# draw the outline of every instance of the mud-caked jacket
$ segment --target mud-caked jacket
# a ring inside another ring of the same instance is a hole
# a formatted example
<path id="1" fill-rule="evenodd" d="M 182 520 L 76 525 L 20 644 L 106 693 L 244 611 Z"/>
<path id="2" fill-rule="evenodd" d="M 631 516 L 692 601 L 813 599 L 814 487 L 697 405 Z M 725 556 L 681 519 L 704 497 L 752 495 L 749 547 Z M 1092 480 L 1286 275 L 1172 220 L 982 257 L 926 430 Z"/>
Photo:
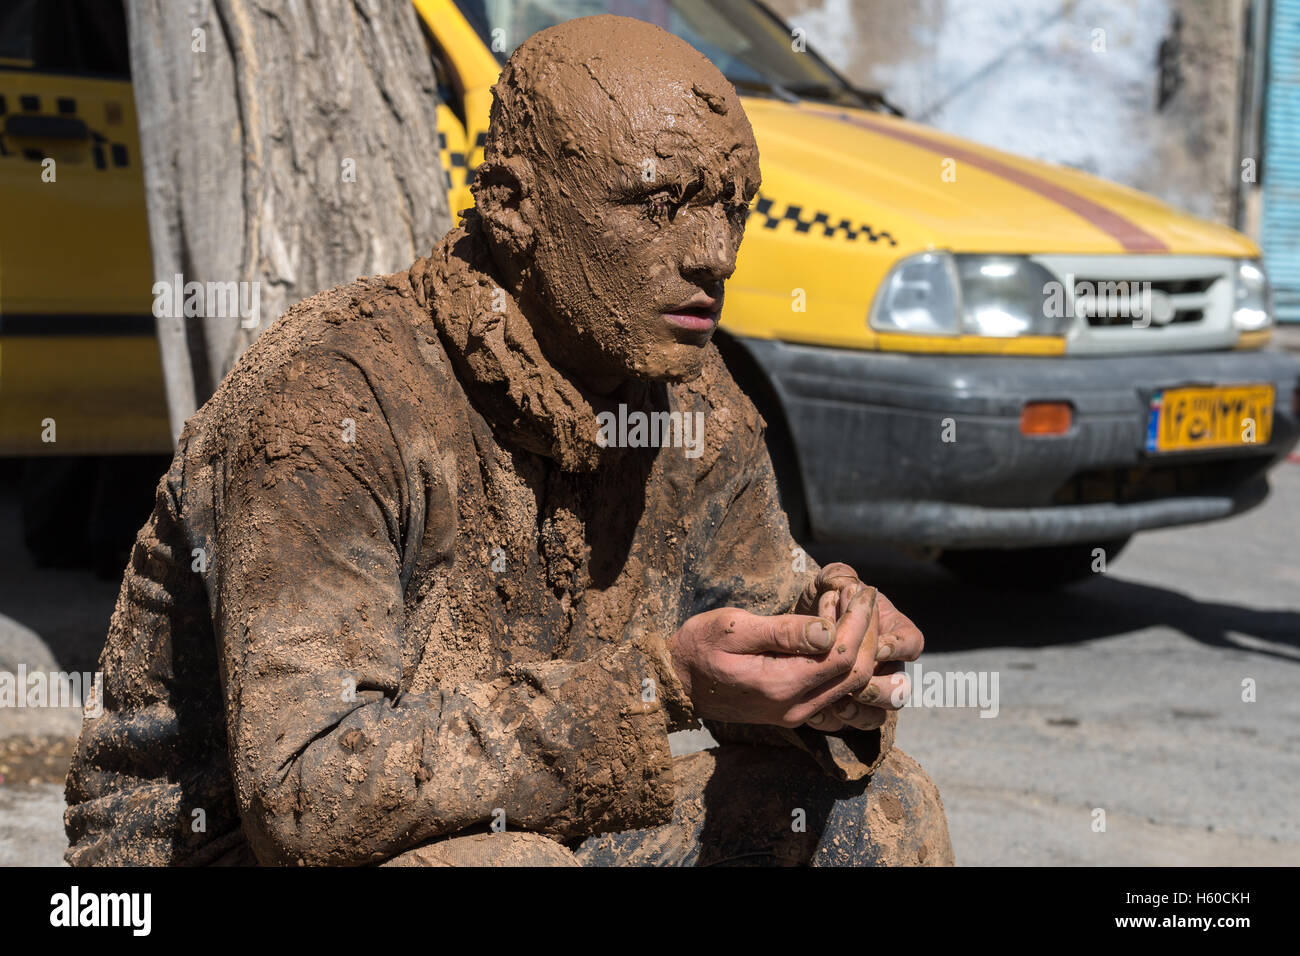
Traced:
<path id="1" fill-rule="evenodd" d="M 710 345 L 702 375 L 682 385 L 629 382 L 607 397 L 591 396 L 547 363 L 514 301 L 503 296 L 476 241 L 456 230 L 405 273 L 360 281 L 313 296 L 288 311 L 251 346 L 211 400 L 186 424 L 172 466 L 159 485 L 154 513 L 136 540 L 102 656 L 101 716 L 86 719 L 67 782 L 71 864 L 271 863 L 358 864 L 379 861 L 446 834 L 494 822 L 567 840 L 666 822 L 675 798 L 668 732 L 697 725 L 664 643 L 693 614 L 727 605 L 765 614 L 788 612 L 817 568 L 790 539 L 757 414 Z M 836 733 L 708 723 L 718 739 L 791 746 L 791 759 L 816 759 L 831 774 L 854 779 L 871 772 L 892 742 L 893 716 L 881 731 Z"/>

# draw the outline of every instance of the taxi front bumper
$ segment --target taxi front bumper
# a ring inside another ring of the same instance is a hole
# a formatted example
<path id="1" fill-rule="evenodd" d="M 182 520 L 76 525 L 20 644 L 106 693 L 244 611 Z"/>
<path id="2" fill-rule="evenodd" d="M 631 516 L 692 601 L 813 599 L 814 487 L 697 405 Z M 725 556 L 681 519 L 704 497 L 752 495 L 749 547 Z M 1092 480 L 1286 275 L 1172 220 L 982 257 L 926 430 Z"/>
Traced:
<path id="1" fill-rule="evenodd" d="M 741 343 L 767 375 L 783 408 L 802 481 L 811 537 L 818 541 L 887 543 L 939 548 L 1024 547 L 1118 539 L 1145 529 L 1226 518 L 1260 503 L 1268 492 L 1266 470 L 1292 450 L 1300 433 L 1296 409 L 1300 361 L 1278 351 L 1230 351 L 1107 357 L 1010 357 L 902 354 L 799 345 L 745 338 Z M 1146 450 L 1149 409 L 1155 391 L 1179 386 L 1266 383 L 1275 387 L 1274 421 L 1269 443 L 1157 455 Z M 1060 436 L 1024 436 L 1020 429 L 1022 408 L 1032 401 L 1068 402 L 1074 411 L 1070 431 Z"/>

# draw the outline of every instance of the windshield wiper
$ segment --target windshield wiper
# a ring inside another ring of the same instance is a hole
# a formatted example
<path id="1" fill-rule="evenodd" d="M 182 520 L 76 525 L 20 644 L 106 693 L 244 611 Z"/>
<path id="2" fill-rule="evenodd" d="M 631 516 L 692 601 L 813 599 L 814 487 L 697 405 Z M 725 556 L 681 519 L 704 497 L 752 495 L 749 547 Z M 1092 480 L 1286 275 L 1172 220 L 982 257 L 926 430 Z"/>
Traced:
<path id="1" fill-rule="evenodd" d="M 727 77 L 728 81 L 739 90 L 744 89 L 771 95 L 778 99 L 791 103 L 798 103 L 799 97 L 788 88 L 780 84 L 769 81 L 759 81 Z"/>
<path id="2" fill-rule="evenodd" d="M 851 86 L 853 92 L 871 105 L 900 118 L 904 118 L 905 114 L 900 108 L 886 98 L 883 93 L 879 91 Z"/>
<path id="3" fill-rule="evenodd" d="M 890 102 L 878 91 L 860 88 L 846 83 L 842 86 L 825 83 L 803 83 L 783 84 L 768 80 L 755 80 L 726 77 L 737 89 L 767 94 L 786 102 L 797 103 L 800 98 L 832 100 L 839 94 L 847 93 L 861 101 L 870 108 L 877 109 L 899 117 L 904 115 L 901 110 Z"/>
<path id="4" fill-rule="evenodd" d="M 846 92 L 858 98 L 872 108 L 877 108 L 896 116 L 903 117 L 902 111 L 886 99 L 882 92 L 861 88 L 847 84 L 843 87 L 822 83 L 790 84 L 787 89 L 801 96 L 820 99 L 832 99 L 839 93 Z"/>

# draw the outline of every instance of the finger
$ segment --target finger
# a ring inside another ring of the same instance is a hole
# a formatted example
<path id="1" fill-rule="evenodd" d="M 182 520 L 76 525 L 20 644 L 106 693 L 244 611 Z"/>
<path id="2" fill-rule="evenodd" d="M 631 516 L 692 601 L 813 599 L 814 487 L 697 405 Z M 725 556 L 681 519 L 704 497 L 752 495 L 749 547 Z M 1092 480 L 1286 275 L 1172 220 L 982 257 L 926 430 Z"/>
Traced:
<path id="1" fill-rule="evenodd" d="M 874 643 L 878 629 L 875 588 L 863 586 L 849 603 L 846 611 L 832 626 L 833 649 L 829 657 L 839 660 L 841 666 L 832 669 L 826 677 L 848 670 L 859 655 L 864 641 L 869 635 L 873 643 L 868 660 L 874 656 Z M 759 640 L 753 653 L 781 653 L 794 654 L 825 653 L 831 647 L 823 644 L 824 638 L 818 625 L 827 623 L 827 618 L 798 615 L 779 615 L 772 617 L 751 616 L 756 620 L 770 624 L 771 631 L 765 639 Z M 794 621 L 808 622 L 806 635 L 801 643 Z M 789 649 L 801 646 L 821 647 L 815 651 Z M 757 634 L 767 633 L 760 629 Z M 804 669 L 811 674 L 815 671 Z"/>
<path id="2" fill-rule="evenodd" d="M 836 622 L 835 633 L 835 645 L 831 655 L 845 655 L 851 660 L 856 660 L 864 642 L 870 635 L 871 643 L 868 659 L 874 659 L 876 641 L 878 633 L 878 613 L 876 603 L 877 591 L 873 588 L 863 586 L 848 602 L 846 609 Z"/>
<path id="3" fill-rule="evenodd" d="M 874 588 L 864 588 L 851 603 L 849 610 L 833 627 L 834 648 L 818 657 L 796 655 L 786 650 L 775 651 L 783 656 L 757 656 L 758 672 L 755 685 L 772 700 L 788 700 L 802 707 L 799 723 L 830 702 L 862 688 L 875 670 L 873 658 L 878 623 Z M 784 620 L 820 621 L 820 618 L 809 618 L 796 615 L 785 615 L 767 619 L 754 617 L 756 621 L 780 622 Z M 792 639 L 787 635 L 785 641 L 788 646 Z M 748 669 L 752 664 L 741 664 Z"/>
<path id="4" fill-rule="evenodd" d="M 808 615 L 785 615 L 763 616 L 739 611 L 726 630 L 727 638 L 722 648 L 732 653 L 745 654 L 823 655 L 830 651 L 835 641 L 835 626 L 831 620 Z"/>
<path id="5" fill-rule="evenodd" d="M 823 567 L 817 576 L 816 581 L 819 591 L 832 590 L 840 590 L 849 585 L 860 580 L 855 570 L 850 566 L 842 562 L 834 562 Z"/>
<path id="6" fill-rule="evenodd" d="M 882 726 L 887 718 L 888 712 L 881 708 L 857 703 L 852 700 L 844 700 L 829 707 L 830 715 L 845 725 L 861 730 L 875 730 Z"/>
<path id="7" fill-rule="evenodd" d="M 789 706 L 801 708 L 796 723 L 800 723 L 827 703 L 864 686 L 872 673 L 872 664 L 848 659 L 846 655 L 826 654 L 815 656 L 761 654 L 757 655 L 736 655 L 732 658 L 743 668 L 744 680 L 772 701 L 787 701 Z M 815 697 L 817 706 L 805 706 Z"/>
<path id="8" fill-rule="evenodd" d="M 885 595 L 879 594 L 877 599 L 880 609 L 881 632 L 875 657 L 877 661 L 916 661 L 924 649 L 924 637 L 919 628 L 896 608 Z"/>
<path id="9" fill-rule="evenodd" d="M 852 654 L 855 658 L 872 624 L 879 621 L 879 614 L 876 610 L 876 589 L 864 587 L 853 594 L 840 617 L 835 621 L 835 654 Z"/>
<path id="10" fill-rule="evenodd" d="M 837 600 L 836 613 L 834 619 L 837 620 L 845 614 L 849 606 L 858 593 L 866 587 L 861 582 L 855 581 L 837 592 Z"/>
<path id="11" fill-rule="evenodd" d="M 901 664 L 884 664 L 859 692 L 852 696 L 857 703 L 893 710 L 901 709 L 910 700 L 911 692 L 910 680 L 902 668 Z M 891 671 L 885 671 L 885 668 L 898 668 Z"/>
<path id="12" fill-rule="evenodd" d="M 821 598 L 827 591 L 836 592 L 859 580 L 855 571 L 847 563 L 835 562 L 820 569 L 816 576 L 808 581 L 794 609 L 800 613 L 813 613 L 820 605 Z"/>
<path id="13" fill-rule="evenodd" d="M 843 729 L 844 723 L 836 717 L 826 708 L 811 715 L 805 723 L 805 725 L 822 732 L 829 733 Z"/>
<path id="14" fill-rule="evenodd" d="M 835 621 L 841 616 L 842 611 L 839 606 L 842 592 L 830 590 L 821 594 L 818 602 L 817 615 L 828 620 Z"/>
<path id="15" fill-rule="evenodd" d="M 871 608 L 871 616 L 867 622 L 866 632 L 862 637 L 858 653 L 847 668 L 842 664 L 849 659 L 847 653 L 839 654 L 841 643 L 837 637 L 836 649 L 826 657 L 826 665 L 806 666 L 798 672 L 787 672 L 787 676 L 800 678 L 805 691 L 792 715 L 804 718 L 847 696 L 852 696 L 865 687 L 877 671 L 873 656 L 875 636 L 878 629 L 878 616 L 876 612 L 872 593 L 864 593 L 855 598 L 848 615 L 838 623 L 842 634 L 846 626 L 855 626 L 854 618 L 864 613 L 865 608 Z M 837 662 L 842 665 L 831 671 L 828 666 Z M 804 661 L 804 665 L 814 665 L 813 661 Z"/>
<path id="16" fill-rule="evenodd" d="M 805 725 L 820 731 L 830 733 L 848 727 L 865 731 L 875 730 L 881 727 L 888 718 L 888 711 L 881 708 L 857 703 L 851 699 L 845 698 L 830 704 L 813 714 L 805 721 Z"/>

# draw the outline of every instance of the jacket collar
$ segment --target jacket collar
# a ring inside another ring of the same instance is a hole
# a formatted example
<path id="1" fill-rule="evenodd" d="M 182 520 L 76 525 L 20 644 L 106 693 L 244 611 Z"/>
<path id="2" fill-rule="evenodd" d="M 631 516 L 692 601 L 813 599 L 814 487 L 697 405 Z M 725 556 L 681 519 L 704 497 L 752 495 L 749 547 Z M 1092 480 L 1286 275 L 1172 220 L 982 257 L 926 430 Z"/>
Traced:
<path id="1" fill-rule="evenodd" d="M 548 361 L 516 299 L 493 277 L 491 257 L 480 239 L 462 227 L 448 232 L 427 257 L 417 260 L 410 270 L 413 287 L 423 295 L 444 346 L 472 402 L 506 442 L 554 460 L 566 471 L 591 472 L 612 459 L 618 450 L 598 445 L 598 414 L 608 411 L 617 415 L 620 402 L 639 409 L 651 399 L 652 385 L 630 379 L 608 396 L 591 393 Z"/>

